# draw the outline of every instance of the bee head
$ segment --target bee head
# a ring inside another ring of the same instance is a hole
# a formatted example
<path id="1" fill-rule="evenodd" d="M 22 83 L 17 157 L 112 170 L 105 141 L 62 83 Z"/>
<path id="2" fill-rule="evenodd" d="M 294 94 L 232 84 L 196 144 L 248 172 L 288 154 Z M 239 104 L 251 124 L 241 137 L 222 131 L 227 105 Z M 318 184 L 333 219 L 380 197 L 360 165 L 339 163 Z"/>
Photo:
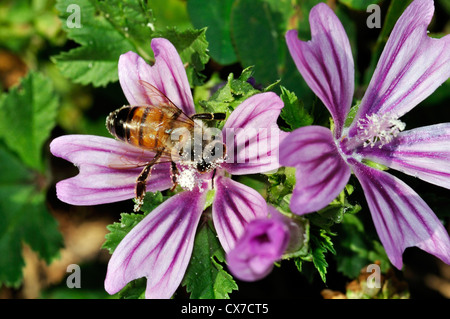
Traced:
<path id="1" fill-rule="evenodd" d="M 205 161 L 205 159 L 200 160 L 202 161 L 197 162 L 197 163 L 196 167 L 199 172 L 202 173 L 208 172 L 211 169 L 212 165 L 212 164 Z"/>

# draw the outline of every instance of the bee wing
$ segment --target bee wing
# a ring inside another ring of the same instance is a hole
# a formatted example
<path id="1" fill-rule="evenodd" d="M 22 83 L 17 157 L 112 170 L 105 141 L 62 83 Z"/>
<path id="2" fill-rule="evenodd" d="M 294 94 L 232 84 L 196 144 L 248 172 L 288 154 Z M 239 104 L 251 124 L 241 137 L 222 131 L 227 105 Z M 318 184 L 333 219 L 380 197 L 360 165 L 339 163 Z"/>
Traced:
<path id="1" fill-rule="evenodd" d="M 138 81 L 145 90 L 147 96 L 150 101 L 150 103 L 148 104 L 158 107 L 163 106 L 167 108 L 171 108 L 175 111 L 178 112 L 183 111 L 175 105 L 168 97 L 157 88 L 151 84 L 145 81 L 141 80 Z"/>
<path id="2" fill-rule="evenodd" d="M 152 160 L 154 156 L 149 156 L 148 151 L 141 150 L 141 154 L 134 153 L 128 156 L 128 154 L 121 156 L 117 161 L 108 164 L 108 167 L 114 169 L 127 169 L 140 168 L 145 166 Z M 159 159 L 155 164 L 169 163 L 174 161 L 172 154 L 168 151 L 162 149 L 161 154 Z"/>
<path id="3" fill-rule="evenodd" d="M 176 115 L 176 118 L 174 118 L 174 121 L 182 122 L 187 124 L 192 127 L 194 124 L 193 120 L 178 107 L 163 93 L 157 88 L 153 85 L 143 80 L 139 80 L 139 82 L 146 92 L 146 94 L 150 101 L 150 105 L 156 107 L 163 109 L 168 114 Z"/>

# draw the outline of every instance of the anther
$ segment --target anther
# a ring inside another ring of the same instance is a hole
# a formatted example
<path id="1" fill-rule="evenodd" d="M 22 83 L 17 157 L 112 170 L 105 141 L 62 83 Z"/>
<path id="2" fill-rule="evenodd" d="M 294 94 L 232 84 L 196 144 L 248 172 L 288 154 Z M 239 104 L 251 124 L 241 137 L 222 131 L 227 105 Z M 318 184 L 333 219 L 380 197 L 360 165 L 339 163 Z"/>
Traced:
<path id="1" fill-rule="evenodd" d="M 379 114 L 372 114 L 358 120 L 357 125 L 357 135 L 354 137 L 363 143 L 364 148 L 368 146 L 372 147 L 378 144 L 379 149 L 384 145 L 392 141 L 399 133 L 405 129 L 405 123 L 401 121 L 397 118 L 389 114 L 377 115 Z"/>

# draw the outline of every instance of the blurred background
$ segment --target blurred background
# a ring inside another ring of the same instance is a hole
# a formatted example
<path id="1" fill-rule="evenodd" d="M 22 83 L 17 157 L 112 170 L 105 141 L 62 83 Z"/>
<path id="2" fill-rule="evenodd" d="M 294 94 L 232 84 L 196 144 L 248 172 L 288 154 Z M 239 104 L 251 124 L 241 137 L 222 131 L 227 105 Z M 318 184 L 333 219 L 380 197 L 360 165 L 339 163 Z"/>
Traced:
<path id="1" fill-rule="evenodd" d="M 98 80 L 85 80 L 84 74 L 72 74 L 66 69 L 64 53 L 80 47 L 80 40 L 65 27 L 64 19 L 69 13 L 61 11 L 71 1 L 35 0 L 1 0 L 0 5 L 0 159 L 3 168 L 0 177 L 0 298 L 113 298 L 102 289 L 110 253 L 102 248 L 108 225 L 119 221 L 121 213 L 131 210 L 132 201 L 88 207 L 71 206 L 60 201 L 56 198 L 55 183 L 77 174 L 77 167 L 50 154 L 48 144 L 53 138 L 67 134 L 89 134 L 109 136 L 104 123 L 109 112 L 127 103 L 117 79 L 98 68 Z M 180 30 L 208 28 L 206 32 L 210 58 L 196 76 L 204 85 L 195 87 L 194 97 L 197 102 L 210 96 L 212 88 L 225 82 L 230 72 L 238 76 L 245 67 L 254 66 L 254 80 L 264 87 L 280 79 L 282 85 L 295 92 L 307 108 L 318 101 L 300 77 L 284 45 L 284 32 L 290 28 L 298 28 L 301 38 L 309 39 L 308 11 L 320 1 L 246 0 L 209 1 L 205 0 L 150 0 L 141 2 L 148 8 L 151 32 L 173 28 Z M 238 282 L 239 290 L 232 293 L 230 298 L 305 298 L 309 299 L 357 297 L 366 274 L 355 271 L 350 275 L 339 270 L 340 260 L 328 252 L 327 282 L 323 282 L 316 272 L 305 269 L 300 273 L 292 262 L 284 261 L 267 278 L 255 283 Z M 338 14 L 351 40 L 357 74 L 356 98 L 361 98 L 389 32 L 388 24 L 395 20 L 409 1 L 361 1 L 326 1 Z M 390 270 L 382 277 L 391 282 L 393 295 L 420 298 L 450 299 L 450 266 L 416 248 L 408 248 L 404 255 L 404 271 Z M 403 118 L 410 128 L 449 121 L 450 85 L 448 81 L 429 98 Z M 447 190 L 404 176 L 400 177 L 419 193 L 449 228 L 450 202 Z M 436 10 L 429 34 L 436 37 L 450 33 L 450 6 L 447 0 L 435 0 Z M 362 193 L 355 181 L 355 192 L 350 199 L 362 206 L 361 217 L 368 235 L 376 237 Z M 368 28 L 366 7 L 372 3 L 380 6 L 382 28 Z M 66 281 L 71 274 L 67 267 L 72 264 L 80 265 L 81 272 L 81 288 L 68 288 Z M 135 43 L 138 50 L 151 61 L 150 39 Z M 348 231 L 343 224 L 335 224 L 332 230 L 337 234 L 336 243 L 339 248 L 339 233 Z M 84 0 L 92 4 L 99 3 L 94 14 L 102 16 L 101 8 L 104 1 Z M 181 287 L 176 298 L 189 298 Z M 29 109 L 28 105 L 43 105 L 40 111 Z M 105 21 L 114 22 L 105 15 Z M 249 182 L 256 187 L 262 184 Z M 30 89 L 23 93 L 20 88 Z"/>

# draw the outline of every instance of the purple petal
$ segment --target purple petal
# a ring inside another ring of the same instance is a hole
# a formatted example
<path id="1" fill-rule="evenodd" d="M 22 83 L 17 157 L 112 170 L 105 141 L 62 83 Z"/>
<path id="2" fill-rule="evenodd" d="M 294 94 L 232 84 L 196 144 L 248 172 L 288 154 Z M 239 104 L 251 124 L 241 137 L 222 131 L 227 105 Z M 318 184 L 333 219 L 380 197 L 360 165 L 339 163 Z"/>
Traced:
<path id="1" fill-rule="evenodd" d="M 240 237 L 235 246 L 227 255 L 227 261 L 228 267 L 231 273 L 240 280 L 249 281 L 253 281 L 261 279 L 271 272 L 275 262 L 281 258 L 289 242 L 289 228 L 280 218 L 260 218 L 252 221 L 246 226 L 244 234 Z"/>
<path id="2" fill-rule="evenodd" d="M 291 166 L 296 168 L 296 184 L 292 195 L 290 207 L 293 212 L 299 215 L 316 211 L 321 209 L 328 205 L 344 188 L 350 178 L 351 170 L 338 151 L 333 138 L 331 131 L 325 127 L 315 126 L 308 126 L 297 129 L 281 142 L 280 161 L 283 166 Z"/>
<path id="3" fill-rule="evenodd" d="M 230 173 L 236 175 L 261 173 L 276 169 L 280 166 L 278 155 L 280 141 L 288 134 L 281 131 L 276 123 L 281 110 L 284 104 L 277 95 L 271 92 L 266 92 L 255 95 L 247 99 L 242 103 L 232 112 L 224 126 L 223 131 L 223 138 L 227 147 L 227 158 L 226 163 L 222 166 Z"/>
<path id="4" fill-rule="evenodd" d="M 105 281 L 105 288 L 108 293 L 113 294 L 121 290 L 129 282 L 140 277 L 147 277 L 146 298 L 170 298 L 176 290 L 183 277 L 191 256 L 194 240 L 195 232 L 204 206 L 206 193 L 192 192 L 186 191 L 173 196 L 154 210 L 129 232 L 115 250 L 109 262 L 107 275 Z"/>
<path id="5" fill-rule="evenodd" d="M 130 105 L 154 104 L 153 98 L 148 92 L 140 83 L 141 80 L 150 83 L 168 97 L 175 105 L 181 109 L 188 115 L 194 114 L 195 110 L 191 91 L 184 66 L 174 46 L 168 40 L 161 38 L 154 38 L 151 43 L 155 58 L 155 64 L 152 66 L 148 65 L 140 56 L 131 51 L 122 55 L 119 60 L 119 80 L 124 93 Z"/>
<path id="6" fill-rule="evenodd" d="M 225 177 L 218 177 L 215 181 L 216 192 L 212 210 L 214 225 L 222 246 L 226 252 L 233 248 L 237 239 L 242 235 L 247 224 L 253 219 L 266 217 L 268 213 L 267 205 L 263 197 L 255 190 L 249 187 Z"/>
<path id="7" fill-rule="evenodd" d="M 407 185 L 397 178 L 385 172 L 374 169 L 353 160 L 352 164 L 354 173 L 362 185 L 377 232 L 389 258 L 394 266 L 401 270 L 402 264 L 402 253 L 408 247 L 416 246 L 439 258 L 446 263 L 450 265 L 450 239 L 447 232 L 437 217 L 425 202 Z"/>
<path id="8" fill-rule="evenodd" d="M 129 199 L 135 196 L 134 190 L 137 178 L 142 170 L 142 165 L 149 161 L 155 155 L 151 152 L 144 151 L 111 138 L 86 135 L 66 135 L 53 140 L 50 145 L 50 149 L 53 155 L 60 157 L 75 164 L 79 168 L 80 172 L 77 176 L 58 182 L 56 188 L 58 198 L 64 202 L 75 205 L 93 205 L 114 202 Z M 171 187 L 170 164 L 166 163 L 154 166 L 147 184 L 147 191 L 163 190 Z"/>
<path id="9" fill-rule="evenodd" d="M 430 183 L 435 184 L 450 189 L 450 123 L 444 123 L 410 130 L 402 132 L 391 142 L 382 146 L 381 148 L 375 147 L 372 148 L 368 147 L 361 148 L 357 151 L 363 157 L 413 176 L 415 176 Z"/>
<path id="10" fill-rule="evenodd" d="M 311 40 L 306 42 L 300 41 L 296 30 L 291 30 L 286 33 L 286 41 L 291 55 L 298 69 L 309 86 L 322 101 L 331 113 L 335 123 L 335 136 L 339 137 L 352 101 L 354 90 L 354 64 L 350 44 L 345 31 L 340 21 L 331 9 L 325 3 L 320 3 L 311 9 L 309 18 L 311 27 Z"/>
<path id="11" fill-rule="evenodd" d="M 414 0 L 397 22 L 384 49 L 355 119 L 350 136 L 354 135 L 356 128 L 355 124 L 358 119 L 368 114 L 377 113 L 381 114 L 388 113 L 399 118 L 426 98 L 450 76 L 450 36 L 446 36 L 440 39 L 433 39 L 427 36 L 427 28 L 433 16 L 434 9 L 433 0 Z"/>

